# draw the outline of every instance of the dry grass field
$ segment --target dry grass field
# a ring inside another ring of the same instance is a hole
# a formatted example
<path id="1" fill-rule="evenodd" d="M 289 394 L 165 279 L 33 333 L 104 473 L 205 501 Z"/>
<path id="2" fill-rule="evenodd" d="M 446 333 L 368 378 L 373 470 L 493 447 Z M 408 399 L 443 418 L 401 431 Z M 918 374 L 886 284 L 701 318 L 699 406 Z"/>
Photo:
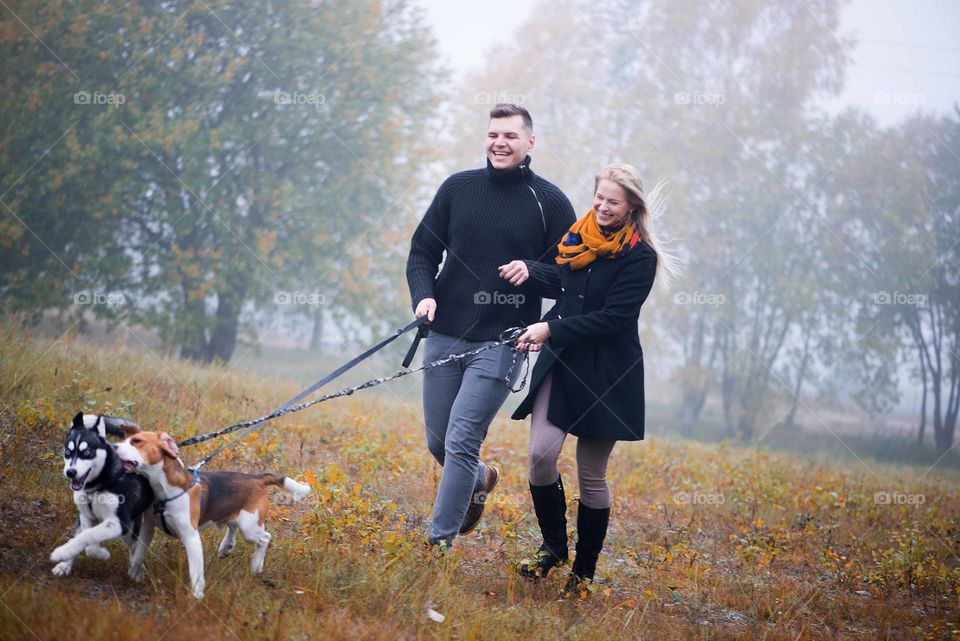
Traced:
<path id="1" fill-rule="evenodd" d="M 422 534 L 440 473 L 425 449 L 418 405 L 362 392 L 278 420 L 224 453 L 210 468 L 282 472 L 310 483 L 315 492 L 294 505 L 278 492 L 268 526 L 274 535 L 262 578 L 248 573 L 250 546 L 241 540 L 231 558 L 216 559 L 219 531 L 204 531 L 208 586 L 202 602 L 191 597 L 183 547 L 159 532 L 148 554 L 146 580 L 140 585 L 126 577 L 126 552 L 118 541 L 109 544 L 109 562 L 79 557 L 71 577 L 54 578 L 48 554 L 70 535 L 76 514 L 59 453 L 66 424 L 78 410 L 130 416 L 145 428 L 170 431 L 177 440 L 265 413 L 299 391 L 293 382 L 259 377 L 219 366 L 201 367 L 126 350 L 91 346 L 78 339 L 42 340 L 2 327 L 0 347 L 0 639 L 112 641 L 306 639 L 909 639 L 960 639 L 960 480 L 923 467 L 893 466 L 869 460 L 846 466 L 749 447 L 656 437 L 617 448 L 609 469 L 616 505 L 594 592 L 558 599 L 561 574 L 533 586 L 517 578 L 514 566 L 539 543 L 525 478 L 526 425 L 500 416 L 492 427 L 483 456 L 501 467 L 502 479 L 479 529 L 442 556 L 424 546 Z M 574 515 L 576 490 L 572 448 L 561 459 Z M 186 464 L 195 463 L 212 444 L 183 449 Z M 427 615 L 428 608 L 443 615 L 442 623 Z"/>

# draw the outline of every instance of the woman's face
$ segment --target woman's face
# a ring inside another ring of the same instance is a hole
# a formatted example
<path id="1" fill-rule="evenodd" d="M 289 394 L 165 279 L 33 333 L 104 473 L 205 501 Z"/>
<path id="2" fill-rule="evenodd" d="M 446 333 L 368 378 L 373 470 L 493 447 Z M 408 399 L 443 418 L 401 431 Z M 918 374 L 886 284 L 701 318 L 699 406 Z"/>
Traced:
<path id="1" fill-rule="evenodd" d="M 594 197 L 593 207 L 598 224 L 602 227 L 618 226 L 629 214 L 629 207 L 626 197 L 626 191 L 618 184 L 607 179 L 599 179 Z"/>

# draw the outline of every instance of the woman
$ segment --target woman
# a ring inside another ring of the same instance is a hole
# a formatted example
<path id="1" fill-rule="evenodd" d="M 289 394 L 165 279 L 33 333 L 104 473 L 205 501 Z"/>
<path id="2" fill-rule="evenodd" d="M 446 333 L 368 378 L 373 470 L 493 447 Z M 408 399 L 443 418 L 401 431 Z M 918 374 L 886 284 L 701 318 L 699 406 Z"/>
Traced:
<path id="1" fill-rule="evenodd" d="M 656 188 L 648 199 L 636 169 L 623 163 L 606 166 L 595 179 L 593 208 L 572 226 L 558 246 L 557 265 L 515 260 L 498 268 L 501 276 L 515 286 L 527 281 L 544 296 L 558 301 L 540 322 L 530 325 L 518 339 L 519 350 L 542 351 L 534 370 L 529 394 L 511 418 L 521 420 L 532 413 L 529 459 L 529 485 L 543 539 L 535 562 L 520 567 L 525 578 L 539 578 L 567 560 L 566 501 L 557 463 L 567 433 L 578 437 L 576 457 L 580 488 L 575 561 L 564 592 L 592 580 L 609 522 L 611 496 L 606 480 L 606 465 L 616 441 L 642 440 L 644 431 L 643 363 L 637 323 L 639 312 L 652 287 L 659 266 L 666 271 L 662 281 L 677 274 L 678 260 L 659 243 L 650 226 L 660 213 Z"/>

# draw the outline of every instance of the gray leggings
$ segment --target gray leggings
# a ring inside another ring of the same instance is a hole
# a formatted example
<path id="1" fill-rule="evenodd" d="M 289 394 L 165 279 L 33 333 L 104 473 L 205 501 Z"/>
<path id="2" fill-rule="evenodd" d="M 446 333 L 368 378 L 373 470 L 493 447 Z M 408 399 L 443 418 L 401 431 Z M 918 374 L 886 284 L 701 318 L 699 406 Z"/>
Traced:
<path id="1" fill-rule="evenodd" d="M 567 433 L 549 421 L 547 416 L 552 378 L 552 372 L 547 375 L 538 392 L 532 411 L 531 431 L 529 451 L 529 481 L 532 485 L 541 486 L 554 483 L 559 475 L 557 463 Z M 616 441 L 578 437 L 576 455 L 580 492 L 580 502 L 589 508 L 600 509 L 610 508 L 612 501 L 606 478 L 607 463 Z"/>

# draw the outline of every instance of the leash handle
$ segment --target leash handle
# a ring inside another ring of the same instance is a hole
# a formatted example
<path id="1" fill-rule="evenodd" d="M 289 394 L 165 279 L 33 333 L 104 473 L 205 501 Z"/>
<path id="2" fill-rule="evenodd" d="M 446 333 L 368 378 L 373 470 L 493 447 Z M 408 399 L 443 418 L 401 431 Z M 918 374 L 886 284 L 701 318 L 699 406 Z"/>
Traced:
<path id="1" fill-rule="evenodd" d="M 526 327 L 512 327 L 502 331 L 499 336 L 499 340 L 505 344 L 510 344 L 515 346 L 518 338 L 526 331 Z"/>
<path id="2" fill-rule="evenodd" d="M 426 325 L 420 325 L 412 343 L 402 363 L 402 367 L 405 369 L 409 368 L 418 349 L 421 339 L 426 337 L 427 333 Z"/>

